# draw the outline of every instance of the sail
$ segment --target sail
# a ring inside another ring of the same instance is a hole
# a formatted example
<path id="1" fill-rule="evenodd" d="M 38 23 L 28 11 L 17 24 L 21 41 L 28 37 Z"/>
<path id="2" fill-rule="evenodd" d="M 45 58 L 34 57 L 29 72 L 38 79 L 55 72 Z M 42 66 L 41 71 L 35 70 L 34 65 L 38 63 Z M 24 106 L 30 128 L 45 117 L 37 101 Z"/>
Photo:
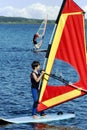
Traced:
<path id="1" fill-rule="evenodd" d="M 36 43 L 35 48 L 39 49 L 41 46 L 43 42 L 44 35 L 45 35 L 47 23 L 48 17 L 47 15 L 47 18 L 44 20 L 42 22 L 37 32 L 37 33 L 39 36 L 37 39 L 37 45 Z"/>
<path id="2" fill-rule="evenodd" d="M 46 56 L 45 63 L 45 73 L 42 81 L 38 104 L 37 109 L 39 111 L 41 111 L 57 105 L 68 101 L 81 96 L 87 93 L 87 80 L 86 57 L 86 48 L 85 46 L 86 44 L 84 20 L 84 11 L 72 0 L 64 0 L 62 5 L 58 16 L 56 22 L 53 37 L 51 40 L 51 43 L 48 48 L 48 52 Z M 60 69 L 62 72 L 63 68 L 65 71 L 60 75 L 60 72 L 56 74 L 57 71 L 59 66 L 64 66 Z M 70 74 L 74 74 L 73 76 L 76 80 L 72 81 L 72 77 L 71 78 Z M 56 84 L 57 80 L 60 80 L 61 84 L 59 85 Z M 55 80 L 54 84 L 51 84 L 49 81 L 52 76 L 51 82 L 53 82 Z M 63 73 L 65 73 L 65 77 L 63 79 L 62 77 Z M 56 69 L 55 73 L 51 72 L 54 70 L 52 69 Z M 70 78 L 68 79 L 70 80 L 66 80 L 66 77 Z M 60 61 L 58 64 L 55 62 Z M 72 70 L 73 71 L 69 72 L 71 69 L 72 67 Z M 64 64 L 67 64 L 67 68 L 65 67 L 66 65 Z M 56 66 L 53 65 L 56 63 Z M 77 79 L 76 79 L 76 75 L 77 75 Z M 60 76 L 58 76 L 59 73 Z M 69 68 L 70 66 L 70 70 Z"/>

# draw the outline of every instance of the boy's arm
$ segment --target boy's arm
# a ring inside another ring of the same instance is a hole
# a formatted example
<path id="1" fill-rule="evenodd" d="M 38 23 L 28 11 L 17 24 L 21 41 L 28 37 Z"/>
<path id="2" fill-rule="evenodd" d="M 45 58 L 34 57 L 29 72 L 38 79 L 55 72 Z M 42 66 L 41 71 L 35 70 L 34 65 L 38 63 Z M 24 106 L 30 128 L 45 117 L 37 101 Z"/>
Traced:
<path id="1" fill-rule="evenodd" d="M 43 70 L 38 78 L 35 73 L 32 73 L 33 77 L 37 83 L 38 82 L 39 82 L 43 76 L 44 75 L 44 71 Z"/>

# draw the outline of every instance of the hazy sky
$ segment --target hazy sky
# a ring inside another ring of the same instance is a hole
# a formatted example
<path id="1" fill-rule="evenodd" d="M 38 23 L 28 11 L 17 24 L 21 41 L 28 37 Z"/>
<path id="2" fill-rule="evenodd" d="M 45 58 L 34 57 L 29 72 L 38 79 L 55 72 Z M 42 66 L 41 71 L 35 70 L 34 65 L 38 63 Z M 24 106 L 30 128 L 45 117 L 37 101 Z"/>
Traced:
<path id="1" fill-rule="evenodd" d="M 57 15 L 61 5 L 62 1 L 63 0 L 0 0 L 0 16 L 15 16 L 20 17 L 35 18 L 45 18 L 47 15 L 48 13 L 48 18 L 51 19 L 56 19 Z M 85 15 L 87 19 L 87 0 L 74 0 L 86 13 L 86 15 Z"/>

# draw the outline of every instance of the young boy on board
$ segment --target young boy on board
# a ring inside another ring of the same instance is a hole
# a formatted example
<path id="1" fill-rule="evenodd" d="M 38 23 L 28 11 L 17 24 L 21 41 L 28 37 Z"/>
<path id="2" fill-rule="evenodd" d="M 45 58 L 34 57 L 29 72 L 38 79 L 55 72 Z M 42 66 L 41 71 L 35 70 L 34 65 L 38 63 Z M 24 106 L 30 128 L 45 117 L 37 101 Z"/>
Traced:
<path id="1" fill-rule="evenodd" d="M 39 89 L 39 83 L 42 78 L 44 74 L 44 71 L 43 71 L 40 73 L 39 74 L 40 64 L 38 61 L 33 61 L 31 65 L 33 70 L 30 76 L 31 77 L 31 81 L 32 87 L 31 87 L 33 99 L 34 100 L 32 112 L 32 116 L 37 119 L 38 118 L 39 118 L 37 115 L 37 110 L 38 98 L 39 92 L 38 87 Z M 45 116 L 46 114 L 45 115 L 44 111 L 40 112 L 41 117 L 42 116 Z"/>

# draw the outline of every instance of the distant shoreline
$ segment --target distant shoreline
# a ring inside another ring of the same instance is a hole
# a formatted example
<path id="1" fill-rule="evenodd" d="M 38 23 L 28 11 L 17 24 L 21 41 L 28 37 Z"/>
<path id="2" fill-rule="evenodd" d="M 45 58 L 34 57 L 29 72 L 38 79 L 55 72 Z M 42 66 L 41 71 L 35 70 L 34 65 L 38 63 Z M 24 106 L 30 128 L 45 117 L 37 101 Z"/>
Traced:
<path id="1" fill-rule="evenodd" d="M 0 16 L 0 24 L 39 24 L 44 20 L 40 19 L 32 19 L 19 17 L 12 17 Z M 48 24 L 54 24 L 55 22 L 55 20 L 48 20 Z M 87 19 L 85 19 L 85 23 L 87 27 Z"/>
<path id="2" fill-rule="evenodd" d="M 35 23 L 25 22 L 0 22 L 0 24 L 39 24 L 41 23 L 37 23 L 33 22 Z M 54 24 L 56 22 L 52 23 L 47 23 L 50 24 Z"/>
<path id="3" fill-rule="evenodd" d="M 39 24 L 44 20 L 40 19 L 31 19 L 19 17 L 10 17 L 0 16 L 0 24 Z M 54 24 L 56 22 L 53 20 L 48 20 L 48 24 Z"/>

